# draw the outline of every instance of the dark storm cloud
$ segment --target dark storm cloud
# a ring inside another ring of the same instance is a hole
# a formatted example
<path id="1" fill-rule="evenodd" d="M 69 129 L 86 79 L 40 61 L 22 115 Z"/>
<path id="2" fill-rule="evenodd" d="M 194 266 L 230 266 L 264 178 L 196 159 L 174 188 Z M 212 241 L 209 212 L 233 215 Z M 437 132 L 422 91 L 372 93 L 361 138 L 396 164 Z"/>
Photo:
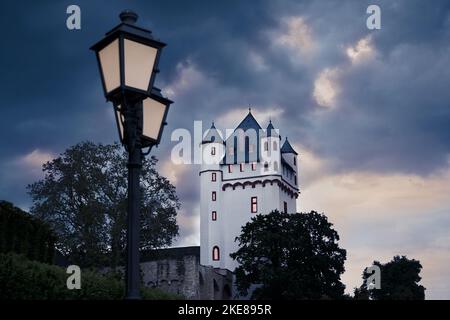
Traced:
<path id="1" fill-rule="evenodd" d="M 394 2 L 395 5 L 382 6 L 383 18 L 382 30 L 373 34 L 373 44 L 378 54 L 376 59 L 365 65 L 352 68 L 340 65 L 344 70 L 339 82 L 342 90 L 338 108 L 324 117 L 315 129 L 316 136 L 312 135 L 312 145 L 326 156 L 332 158 L 339 170 L 356 169 L 428 174 L 447 165 L 450 151 L 450 94 L 448 87 L 450 80 L 450 20 L 448 3 L 436 3 L 432 6 L 427 6 L 422 2 Z"/>
<path id="2" fill-rule="evenodd" d="M 16 170 L 12 176 L 10 163 L 36 150 L 57 154 L 69 146 L 82 140 L 113 142 L 117 135 L 110 107 L 103 99 L 96 62 L 88 48 L 106 32 L 118 23 L 117 15 L 124 7 L 133 9 L 140 13 L 140 25 L 153 29 L 155 36 L 170 44 L 164 51 L 156 83 L 164 89 L 173 89 L 175 103 L 171 109 L 163 143 L 155 152 L 164 165 L 175 142 L 170 142 L 170 132 L 180 127 L 192 130 L 194 120 L 205 120 L 205 127 L 213 120 L 237 107 L 279 107 L 284 110 L 278 122 L 282 135 L 288 135 L 332 162 L 336 170 L 342 171 L 359 169 L 427 174 L 445 166 L 450 149 L 450 115 L 448 103 L 450 99 L 449 6 L 448 1 L 434 1 L 432 5 L 422 1 L 153 1 L 77 1 L 82 13 L 82 31 L 68 31 L 65 26 L 67 1 L 25 1 L 2 4 L 2 11 L 6 13 L 0 22 L 5 31 L 0 59 L 0 85 L 2 97 L 0 124 L 0 197 L 23 204 L 30 203 L 23 187 L 37 177 L 26 170 Z M 340 90 L 336 106 L 317 117 L 318 106 L 313 96 L 314 83 L 320 73 L 327 68 L 339 70 L 338 83 Z M 302 17 L 314 49 L 311 53 L 299 52 L 280 43 L 281 37 L 289 32 L 288 17 Z M 199 198 L 198 189 L 192 186 L 192 180 L 197 179 L 198 167 L 194 165 L 177 176 L 177 187 L 186 215 L 192 215 Z M 375 59 L 359 66 L 352 66 L 344 50 L 370 34 L 377 54 Z M 382 12 L 382 30 L 371 32 L 365 26 L 367 5 L 380 4 Z M 183 74 L 188 88 L 177 87 Z"/>
<path id="3" fill-rule="evenodd" d="M 1 4 L 2 49 L 0 53 L 0 90 L 1 94 L 0 139 L 0 199 L 6 199 L 26 208 L 31 203 L 24 186 L 39 178 L 39 160 L 59 153 L 71 145 L 84 140 L 108 143 L 118 139 L 111 108 L 104 100 L 95 58 L 89 47 L 119 22 L 116 15 L 125 8 L 136 10 L 140 14 L 139 25 L 149 28 L 169 46 L 164 49 L 156 84 L 169 92 L 175 103 L 171 109 L 161 145 L 151 153 L 160 158 L 159 167 L 166 170 L 170 160 L 170 152 L 175 143 L 170 141 L 171 132 L 178 127 L 193 130 L 193 120 L 204 120 L 204 127 L 239 107 L 243 109 L 250 103 L 255 109 L 279 108 L 283 111 L 274 124 L 294 143 L 306 147 L 331 164 L 332 170 L 342 172 L 362 170 L 374 172 L 409 173 L 424 175 L 437 172 L 446 165 L 450 149 L 450 3 L 446 1 L 300 1 L 295 0 L 273 1 L 79 1 L 11 1 Z M 177 192 L 182 204 L 180 219 L 181 236 L 196 242 L 199 195 L 198 165 L 189 165 L 184 169 L 174 168 Z M 315 82 L 320 74 L 327 69 L 336 71 L 336 84 L 340 89 L 334 106 L 328 109 L 318 105 L 313 95 Z M 376 56 L 358 65 L 352 65 L 345 50 L 370 34 Z M 366 27 L 366 9 L 369 4 L 380 4 L 382 15 L 382 30 L 370 32 Z M 66 7 L 75 3 L 81 7 L 82 31 L 66 30 Z M 429 224 L 418 229 L 412 228 L 406 239 L 413 239 L 413 231 L 422 234 L 445 233 L 439 226 L 448 225 L 448 220 L 440 216 L 430 219 Z M 300 47 L 286 45 L 282 38 L 291 32 L 293 42 L 305 37 Z M 302 30 L 289 30 L 289 17 L 300 18 Z M 355 242 L 361 242 L 364 235 L 354 234 Z M 418 241 L 417 247 L 432 240 L 425 238 Z M 382 227 L 372 234 L 375 239 Z M 310 43 L 311 51 L 303 50 Z M 236 125 L 242 119 L 234 119 Z"/>

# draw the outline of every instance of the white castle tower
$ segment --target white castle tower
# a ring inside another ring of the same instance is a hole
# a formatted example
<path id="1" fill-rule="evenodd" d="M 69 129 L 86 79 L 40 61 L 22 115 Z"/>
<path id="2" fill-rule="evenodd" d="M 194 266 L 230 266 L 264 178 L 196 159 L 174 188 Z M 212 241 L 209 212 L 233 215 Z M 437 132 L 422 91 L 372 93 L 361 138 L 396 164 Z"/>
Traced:
<path id="1" fill-rule="evenodd" d="M 201 240 L 200 253 L 200 264 L 233 271 L 238 264 L 228 255 L 238 249 L 238 244 L 234 239 L 241 234 L 241 227 L 257 214 L 267 214 L 274 210 L 291 213 L 296 212 L 296 202 L 299 192 L 297 173 L 297 154 L 286 139 L 280 149 L 281 138 L 271 122 L 264 131 L 249 110 L 248 114 L 229 137 L 225 141 L 223 137 L 213 124 L 204 137 L 202 143 L 203 162 L 200 173 L 201 186 L 200 213 L 200 236 Z"/>

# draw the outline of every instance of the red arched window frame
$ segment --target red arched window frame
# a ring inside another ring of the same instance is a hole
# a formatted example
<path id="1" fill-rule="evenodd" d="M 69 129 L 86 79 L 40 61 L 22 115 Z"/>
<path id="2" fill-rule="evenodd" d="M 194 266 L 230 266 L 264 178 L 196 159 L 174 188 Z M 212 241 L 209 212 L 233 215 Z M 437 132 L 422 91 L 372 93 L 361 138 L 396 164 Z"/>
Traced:
<path id="1" fill-rule="evenodd" d="M 213 261 L 219 261 L 220 259 L 220 251 L 218 246 L 214 246 L 212 252 L 212 257 Z"/>

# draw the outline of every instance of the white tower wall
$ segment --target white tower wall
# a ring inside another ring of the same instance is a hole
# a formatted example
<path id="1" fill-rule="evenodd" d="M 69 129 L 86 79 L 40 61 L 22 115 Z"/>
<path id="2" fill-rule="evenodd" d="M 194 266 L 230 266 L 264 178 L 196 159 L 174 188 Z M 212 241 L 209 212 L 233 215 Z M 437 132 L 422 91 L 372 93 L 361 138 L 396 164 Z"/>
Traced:
<path id="1" fill-rule="evenodd" d="M 238 250 L 238 244 L 235 240 L 241 233 L 242 227 L 258 214 L 267 214 L 274 210 L 283 211 L 286 202 L 288 213 L 296 212 L 296 200 L 298 189 L 294 182 L 294 175 L 297 175 L 297 162 L 294 166 L 293 153 L 281 154 L 281 139 L 277 136 L 261 137 L 259 144 L 260 152 L 264 153 L 264 144 L 267 140 L 270 152 L 265 155 L 260 155 L 260 159 L 252 165 L 252 163 L 234 163 L 230 165 L 221 163 L 225 149 L 223 143 L 207 141 L 202 144 L 203 163 L 200 174 L 201 187 L 200 204 L 200 216 L 201 247 L 200 261 L 202 265 L 226 269 L 234 271 L 238 264 L 228 255 Z M 283 170 L 282 157 L 296 173 L 285 174 L 286 170 Z M 213 260 L 213 249 L 216 245 L 220 251 L 220 260 Z M 252 213 L 252 196 L 257 198 L 257 213 Z M 214 146 L 216 161 L 211 161 L 211 151 Z M 212 221 L 212 211 L 216 211 L 216 220 Z M 264 167 L 265 161 L 270 162 L 269 169 Z M 212 201 L 212 192 L 216 192 L 216 200 Z M 216 174 L 216 181 L 211 180 L 213 172 Z M 274 141 L 276 145 L 275 151 L 273 147 Z"/>
<path id="2" fill-rule="evenodd" d="M 201 247 L 200 260 L 201 265 L 211 265 L 212 257 L 212 248 L 211 244 L 216 243 L 222 243 L 222 238 L 224 237 L 222 224 L 218 223 L 211 223 L 218 221 L 212 221 L 212 212 L 214 211 L 219 212 L 221 207 L 222 195 L 220 191 L 221 187 L 222 173 L 219 163 L 223 155 L 223 143 L 207 143 L 202 145 L 202 156 L 203 158 L 200 175 L 200 235 L 201 233 L 200 242 Z M 216 201 L 212 201 L 212 192 L 216 192 Z M 212 182 L 212 176 L 214 172 L 217 180 Z M 213 156 L 212 148 L 216 148 Z"/>

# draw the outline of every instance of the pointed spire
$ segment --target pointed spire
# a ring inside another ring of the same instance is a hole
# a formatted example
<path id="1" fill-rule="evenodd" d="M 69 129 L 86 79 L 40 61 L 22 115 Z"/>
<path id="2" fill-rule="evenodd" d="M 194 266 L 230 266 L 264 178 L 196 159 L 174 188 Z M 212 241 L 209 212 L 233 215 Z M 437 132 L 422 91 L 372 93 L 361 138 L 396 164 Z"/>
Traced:
<path id="1" fill-rule="evenodd" d="M 245 131 L 249 129 L 251 129 L 258 130 L 262 128 L 256 120 L 251 112 L 251 107 L 249 107 L 249 112 L 246 116 L 241 122 L 235 130 L 240 129 L 244 130 Z"/>
<path id="2" fill-rule="evenodd" d="M 249 103 L 249 109 L 248 107 L 249 113 L 250 115 L 251 113 L 251 105 Z"/>
<path id="3" fill-rule="evenodd" d="M 281 153 L 292 153 L 296 155 L 298 155 L 298 154 L 293 148 L 289 142 L 288 139 L 287 135 L 283 144 L 283 146 L 281 148 Z"/>
<path id="4" fill-rule="evenodd" d="M 269 120 L 269 123 L 267 127 L 266 132 L 267 137 L 271 137 L 270 136 L 274 137 L 278 136 L 278 133 L 276 131 L 274 126 L 273 125 L 271 120 Z"/>
<path id="5" fill-rule="evenodd" d="M 202 141 L 202 144 L 206 143 L 210 143 L 215 142 L 223 143 L 223 138 L 220 133 L 215 126 L 215 124 L 213 120 L 211 126 L 208 130 Z"/>

